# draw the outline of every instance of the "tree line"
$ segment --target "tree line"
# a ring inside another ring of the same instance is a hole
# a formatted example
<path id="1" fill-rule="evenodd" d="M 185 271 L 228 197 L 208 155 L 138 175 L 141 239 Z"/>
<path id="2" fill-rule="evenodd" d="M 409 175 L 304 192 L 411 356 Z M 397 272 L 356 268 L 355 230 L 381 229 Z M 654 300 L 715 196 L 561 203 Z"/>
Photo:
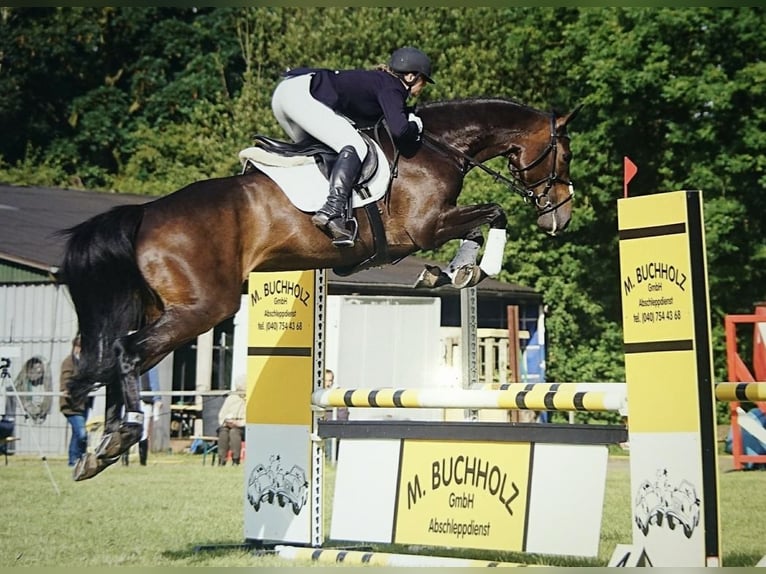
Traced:
<path id="1" fill-rule="evenodd" d="M 290 67 L 373 68 L 398 46 L 414 44 L 432 57 L 436 82 L 418 99 L 422 102 L 479 96 L 507 97 L 541 109 L 565 112 L 582 102 L 586 105 L 570 128 L 573 152 L 572 173 L 576 188 L 573 223 L 562 237 L 550 238 L 536 230 L 532 211 L 480 173 L 470 173 L 460 202 L 497 201 L 509 212 L 509 239 L 501 279 L 524 284 L 542 293 L 547 306 L 548 376 L 550 380 L 623 380 L 620 286 L 615 207 L 622 192 L 622 157 L 629 156 L 640 168 L 631 186 L 631 195 L 686 189 L 703 190 L 717 380 L 726 380 L 722 321 L 725 313 L 751 312 L 753 303 L 765 300 L 766 122 L 766 27 L 763 8 L 525 8 L 326 8 L 260 7 L 197 8 L 159 7 L 25 8 L 0 8 L 0 178 L 10 184 L 29 184 L 160 195 L 196 180 L 238 173 L 237 153 L 258 133 L 284 137 L 272 116 L 269 98 L 283 71 Z M 453 255 L 455 244 L 425 255 L 444 260 Z"/>

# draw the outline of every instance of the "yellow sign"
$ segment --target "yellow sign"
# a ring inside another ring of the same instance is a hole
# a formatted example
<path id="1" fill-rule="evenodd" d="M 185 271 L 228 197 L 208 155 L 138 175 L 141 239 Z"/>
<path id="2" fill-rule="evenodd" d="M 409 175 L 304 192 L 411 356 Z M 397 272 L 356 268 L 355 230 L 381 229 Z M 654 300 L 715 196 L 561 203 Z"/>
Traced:
<path id="1" fill-rule="evenodd" d="M 691 285 L 691 270 L 687 228 L 685 195 L 673 193 L 654 196 L 646 196 L 618 202 L 618 215 L 620 227 L 620 258 L 624 340 L 626 344 L 653 342 L 672 342 L 678 350 L 690 350 L 694 332 Z"/>
<path id="2" fill-rule="evenodd" d="M 397 497 L 394 543 L 412 543 L 438 546 L 524 551 L 531 457 L 531 445 L 526 443 L 440 442 L 412 440 L 404 442 Z"/>
<path id="3" fill-rule="evenodd" d="M 313 355 L 315 299 L 315 275 L 313 271 L 299 271 L 295 272 L 251 273 L 248 282 L 249 323 L 248 328 L 248 383 L 246 423 L 273 424 L 311 424 L 310 398 L 314 377 L 314 359 Z"/>
<path id="4" fill-rule="evenodd" d="M 311 350 L 313 342 L 314 298 L 314 273 L 310 271 L 293 272 L 251 273 L 248 280 L 249 316 L 248 343 L 250 348 L 287 349 L 291 347 Z"/>
<path id="5" fill-rule="evenodd" d="M 633 526 L 634 545 L 644 548 L 656 566 L 688 565 L 693 566 L 720 566 L 720 528 L 718 510 L 717 455 L 715 448 L 715 413 L 704 229 L 701 194 L 694 191 L 681 191 L 618 200 L 618 220 L 626 382 L 628 394 L 632 489 L 635 502 Z M 670 511 L 677 513 L 663 521 L 649 514 Z M 675 529 L 673 520 L 682 520 L 684 536 L 669 531 Z M 672 500 L 668 511 L 654 501 Z M 685 489 L 687 496 L 683 503 L 677 494 Z"/>

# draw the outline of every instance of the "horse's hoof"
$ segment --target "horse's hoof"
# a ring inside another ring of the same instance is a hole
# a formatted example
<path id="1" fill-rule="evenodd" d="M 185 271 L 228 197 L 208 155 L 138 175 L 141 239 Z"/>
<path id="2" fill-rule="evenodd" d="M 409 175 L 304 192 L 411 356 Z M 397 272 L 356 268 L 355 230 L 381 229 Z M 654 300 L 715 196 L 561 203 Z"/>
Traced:
<path id="1" fill-rule="evenodd" d="M 73 469 L 73 477 L 74 481 L 81 481 L 89 479 L 95 476 L 117 460 L 117 458 L 109 459 L 100 459 L 92 453 L 87 453 L 78 459 Z"/>
<path id="2" fill-rule="evenodd" d="M 473 274 L 470 282 L 468 286 L 474 286 L 478 284 L 489 276 L 485 271 L 478 266 L 475 266 Z"/>
<path id="3" fill-rule="evenodd" d="M 132 424 L 122 424 L 119 429 L 120 445 L 121 443 L 120 452 L 117 454 L 123 454 L 133 445 L 137 443 L 141 437 L 142 433 L 142 425 Z"/>
<path id="4" fill-rule="evenodd" d="M 463 265 L 455 270 L 451 277 L 452 286 L 458 289 L 462 289 L 471 286 L 475 285 L 484 277 L 481 277 L 482 271 L 478 265 Z"/>
<path id="5" fill-rule="evenodd" d="M 108 433 L 103 435 L 101 441 L 95 449 L 95 458 L 102 459 L 116 458 L 122 453 L 122 440 L 119 433 Z"/>
<path id="6" fill-rule="evenodd" d="M 425 265 L 425 269 L 421 273 L 413 286 L 415 288 L 434 288 L 451 283 L 450 282 L 450 278 L 437 266 Z"/>
<path id="7" fill-rule="evenodd" d="M 424 269 L 418 277 L 413 287 L 416 288 L 430 288 L 434 287 L 441 271 L 438 267 L 426 265 Z"/>

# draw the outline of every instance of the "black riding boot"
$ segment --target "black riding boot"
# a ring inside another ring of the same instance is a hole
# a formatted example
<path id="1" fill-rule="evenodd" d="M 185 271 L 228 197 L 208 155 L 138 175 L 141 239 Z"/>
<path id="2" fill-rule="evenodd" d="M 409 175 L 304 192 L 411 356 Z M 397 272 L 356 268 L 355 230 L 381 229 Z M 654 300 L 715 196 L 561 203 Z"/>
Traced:
<path id="1" fill-rule="evenodd" d="M 345 226 L 344 213 L 353 187 L 359 175 L 361 167 L 361 161 L 353 146 L 346 146 L 341 149 L 329 179 L 330 186 L 329 195 L 323 207 L 319 209 L 312 218 L 312 222 L 321 229 L 328 232 L 333 238 L 333 244 L 337 246 L 353 246 L 354 240 L 353 233 Z"/>
<path id="2" fill-rule="evenodd" d="M 145 440 L 140 440 L 138 444 L 140 465 L 146 466 L 147 462 L 148 448 L 148 439 L 143 439 Z"/>

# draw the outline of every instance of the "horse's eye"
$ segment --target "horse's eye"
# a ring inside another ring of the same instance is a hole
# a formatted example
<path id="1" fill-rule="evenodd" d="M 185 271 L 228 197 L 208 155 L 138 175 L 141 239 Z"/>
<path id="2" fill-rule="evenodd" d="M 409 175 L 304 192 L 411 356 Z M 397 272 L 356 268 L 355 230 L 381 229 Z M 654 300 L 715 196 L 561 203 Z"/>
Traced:
<path id="1" fill-rule="evenodd" d="M 570 163 L 572 159 L 572 153 L 570 152 L 565 152 L 567 153 L 563 154 L 563 159 L 566 163 Z"/>

